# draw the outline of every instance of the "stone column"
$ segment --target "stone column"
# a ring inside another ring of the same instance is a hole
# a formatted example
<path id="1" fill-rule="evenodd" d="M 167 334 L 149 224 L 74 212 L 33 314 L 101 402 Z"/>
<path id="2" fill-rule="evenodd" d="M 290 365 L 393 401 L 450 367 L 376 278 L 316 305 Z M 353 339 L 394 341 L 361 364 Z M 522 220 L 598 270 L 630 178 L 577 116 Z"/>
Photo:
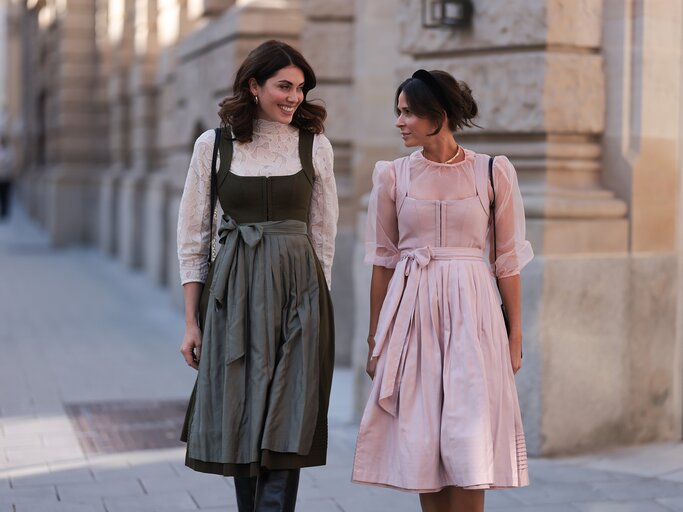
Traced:
<path id="1" fill-rule="evenodd" d="M 107 11 L 105 29 L 107 44 L 108 64 L 106 73 L 102 78 L 106 85 L 110 115 L 108 120 L 109 132 L 108 144 L 111 156 L 110 165 L 100 181 L 100 210 L 99 246 L 104 252 L 114 255 L 123 254 L 122 242 L 125 238 L 125 231 L 122 227 L 120 207 L 121 185 L 126 171 L 132 164 L 131 147 L 131 99 L 129 79 L 134 52 L 134 0 L 109 0 L 108 5 L 101 5 L 100 8 Z"/>
<path id="2" fill-rule="evenodd" d="M 157 0 L 136 0 L 134 7 L 134 19 L 132 33 L 133 53 L 127 87 L 130 93 L 130 145 L 131 155 L 130 170 L 121 179 L 119 206 L 119 258 L 129 267 L 144 267 L 153 277 L 157 277 L 156 264 L 158 257 L 155 250 L 144 250 L 149 247 L 157 248 L 161 239 L 156 220 L 145 215 L 146 210 L 148 177 L 155 165 L 157 109 L 156 66 L 158 55 L 157 32 Z"/>
<path id="3" fill-rule="evenodd" d="M 7 69 L 13 72 L 4 74 L 5 80 L 5 98 L 4 102 L 5 124 L 0 128 L 9 137 L 11 146 L 13 149 L 19 173 L 25 170 L 25 145 L 21 134 L 22 127 L 21 108 L 25 93 L 22 86 L 21 35 L 21 7 L 15 4 L 11 4 L 6 7 L 5 13 L 6 19 L 6 57 Z"/>
<path id="4" fill-rule="evenodd" d="M 603 149 L 604 181 L 629 205 L 630 223 L 629 227 L 630 249 L 628 287 L 630 294 L 626 303 L 627 331 L 624 348 L 629 356 L 624 366 L 624 425 L 620 428 L 629 441 L 680 440 L 683 419 L 681 413 L 683 385 L 683 311 L 681 296 L 683 288 L 681 199 L 683 134 L 683 80 L 681 55 L 683 51 L 683 6 L 676 0 L 656 2 L 613 0 L 605 2 L 603 49 L 608 95 Z"/>
<path id="5" fill-rule="evenodd" d="M 303 0 L 301 4 L 306 20 L 301 36 L 301 50 L 315 71 L 318 81 L 317 87 L 309 93 L 309 99 L 321 98 L 328 112 L 326 123 L 326 134 L 333 144 L 335 155 L 335 173 L 340 209 L 333 276 L 332 298 L 335 305 L 336 325 L 336 364 L 349 365 L 351 360 L 354 309 L 352 299 L 352 257 L 354 246 L 354 228 L 355 200 L 351 160 L 354 135 L 354 117 L 359 111 L 354 104 L 354 59 L 356 44 L 354 28 L 355 22 L 355 2 L 346 0 Z"/>
<path id="6" fill-rule="evenodd" d="M 106 133 L 100 114 L 104 106 L 98 94 L 95 3 L 67 0 L 52 8 L 52 13 L 46 12 L 46 18 L 54 17 L 51 31 L 47 31 L 45 42 L 52 45 L 47 51 L 51 59 L 51 69 L 44 69 L 45 120 L 46 162 L 50 168 L 46 180 L 47 192 L 46 205 L 46 224 L 52 240 L 57 245 L 86 242 L 93 239 L 96 228 L 94 223 L 97 200 L 97 172 L 107 160 L 107 153 L 103 150 Z"/>
<path id="7" fill-rule="evenodd" d="M 9 50 L 9 42 L 8 25 L 10 12 L 7 5 L 3 1 L 0 5 L 0 77 L 4 77 L 0 82 L 0 133 L 6 132 L 7 118 L 7 95 L 8 82 L 7 77 Z"/>
<path id="8" fill-rule="evenodd" d="M 20 47 L 20 54 L 19 63 L 20 75 L 18 79 L 22 85 L 20 110 L 18 118 L 20 125 L 18 136 L 22 142 L 22 150 L 19 157 L 23 162 L 25 168 L 20 185 L 19 191 L 30 215 L 42 222 L 39 205 L 46 204 L 38 189 L 38 183 L 44 183 L 44 168 L 42 164 L 38 170 L 38 159 L 42 154 L 39 135 L 38 110 L 40 94 L 40 84 L 38 78 L 42 71 L 39 66 L 37 57 L 39 42 L 42 35 L 37 27 L 38 9 L 29 9 L 24 2 L 16 6 L 17 11 L 17 42 Z"/>

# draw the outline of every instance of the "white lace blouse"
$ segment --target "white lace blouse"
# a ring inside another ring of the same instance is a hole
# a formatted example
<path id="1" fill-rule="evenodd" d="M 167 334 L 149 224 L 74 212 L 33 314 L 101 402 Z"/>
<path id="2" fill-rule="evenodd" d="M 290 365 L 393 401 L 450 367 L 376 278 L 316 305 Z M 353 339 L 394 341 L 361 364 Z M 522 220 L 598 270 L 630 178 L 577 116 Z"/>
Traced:
<path id="1" fill-rule="evenodd" d="M 181 283 L 196 282 L 205 282 L 208 271 L 207 260 L 211 244 L 210 227 L 210 173 L 215 134 L 213 129 L 205 132 L 196 140 L 180 204 L 177 232 L 177 241 Z M 230 171 L 241 176 L 279 176 L 296 174 L 302 167 L 298 152 L 298 129 L 290 125 L 256 119 L 254 126 L 253 141 L 249 143 L 234 142 L 234 153 Z M 321 134 L 314 137 L 313 148 L 313 165 L 315 173 L 309 220 L 309 233 L 315 251 L 322 265 L 328 286 L 331 287 L 331 268 L 334 255 L 338 213 L 338 201 L 333 170 L 333 150 L 328 138 Z M 217 207 L 217 220 L 222 214 L 219 201 Z M 214 221 L 214 238 L 219 223 Z M 221 162 L 218 156 L 217 170 Z"/>

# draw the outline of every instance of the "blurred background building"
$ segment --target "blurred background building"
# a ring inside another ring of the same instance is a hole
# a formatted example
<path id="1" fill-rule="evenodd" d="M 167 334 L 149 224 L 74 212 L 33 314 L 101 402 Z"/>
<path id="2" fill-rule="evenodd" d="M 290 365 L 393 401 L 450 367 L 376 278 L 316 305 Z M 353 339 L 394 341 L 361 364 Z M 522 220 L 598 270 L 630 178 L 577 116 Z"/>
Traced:
<path id="1" fill-rule="evenodd" d="M 20 197 L 32 216 L 48 230 L 54 245 L 85 244 L 96 247 L 163 287 L 181 304 L 175 244 L 178 205 L 195 137 L 218 124 L 217 103 L 229 93 L 236 68 L 253 46 L 274 37 L 299 47 L 318 73 L 319 84 L 308 97 L 323 99 L 328 110 L 327 134 L 333 143 L 341 212 L 333 291 L 338 323 L 338 364 L 354 366 L 359 410 L 364 401 L 368 383 L 364 373 L 370 269 L 361 263 L 364 207 L 375 160 L 396 158 L 405 153 L 394 127 L 393 97 L 396 86 L 417 68 L 444 69 L 470 84 L 480 108 L 479 129 L 465 131 L 458 140 L 476 151 L 508 155 L 517 168 L 525 201 L 528 235 L 538 256 L 523 273 L 525 344 L 524 370 L 517 376 L 530 454 L 539 455 L 579 452 L 615 444 L 682 439 L 683 422 L 683 4 L 677 0 L 0 0 L 0 130 L 9 137 L 20 167 Z"/>

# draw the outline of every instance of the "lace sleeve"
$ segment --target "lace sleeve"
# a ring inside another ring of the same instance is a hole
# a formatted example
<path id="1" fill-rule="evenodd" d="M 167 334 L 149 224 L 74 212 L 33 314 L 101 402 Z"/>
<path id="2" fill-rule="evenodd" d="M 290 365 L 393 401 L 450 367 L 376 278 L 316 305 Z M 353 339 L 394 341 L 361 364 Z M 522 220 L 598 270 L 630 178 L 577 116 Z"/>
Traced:
<path id="1" fill-rule="evenodd" d="M 205 282 L 208 271 L 208 257 L 210 245 L 210 175 L 212 154 L 215 135 L 212 129 L 203 133 L 195 143 L 180 204 L 177 231 L 177 246 L 180 271 L 181 284 L 192 282 Z"/>
<path id="2" fill-rule="evenodd" d="M 309 220 L 309 233 L 315 251 L 322 265 L 328 287 L 331 288 L 331 272 L 335 249 L 335 241 L 339 211 L 336 184 L 333 171 L 333 151 L 330 141 L 323 135 L 317 135 L 314 140 L 313 149 L 313 162 L 315 173 Z"/>

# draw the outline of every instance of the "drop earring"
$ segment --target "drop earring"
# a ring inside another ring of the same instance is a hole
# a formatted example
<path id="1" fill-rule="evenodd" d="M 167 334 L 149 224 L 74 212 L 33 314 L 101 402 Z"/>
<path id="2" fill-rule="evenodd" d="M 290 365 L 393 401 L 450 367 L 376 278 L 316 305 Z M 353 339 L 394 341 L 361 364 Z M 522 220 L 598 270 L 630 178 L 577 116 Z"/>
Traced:
<path id="1" fill-rule="evenodd" d="M 259 99 L 257 95 L 254 95 L 254 104 L 257 105 L 259 104 Z"/>

